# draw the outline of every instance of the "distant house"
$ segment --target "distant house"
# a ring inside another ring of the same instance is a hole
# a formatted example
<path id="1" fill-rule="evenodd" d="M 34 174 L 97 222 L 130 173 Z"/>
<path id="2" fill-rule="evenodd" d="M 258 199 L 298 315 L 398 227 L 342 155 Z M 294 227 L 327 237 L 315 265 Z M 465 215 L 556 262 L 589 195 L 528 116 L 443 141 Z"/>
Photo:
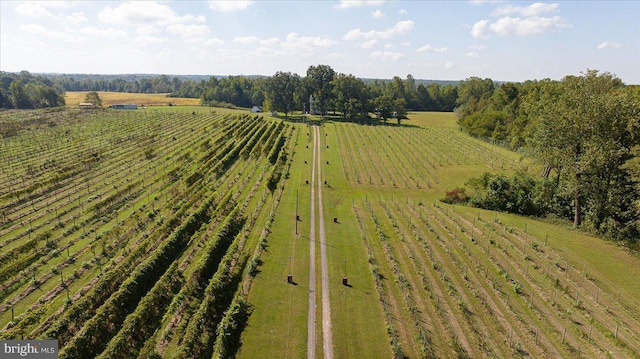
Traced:
<path id="1" fill-rule="evenodd" d="M 91 109 L 95 108 L 95 104 L 90 102 L 86 103 L 79 103 L 79 108 L 84 109 Z"/>
<path id="2" fill-rule="evenodd" d="M 121 109 L 130 110 L 134 110 L 138 108 L 136 104 L 114 104 L 110 106 L 113 109 Z"/>
<path id="3" fill-rule="evenodd" d="M 255 105 L 249 110 L 254 113 L 258 113 L 262 112 L 262 111 L 261 107 Z"/>

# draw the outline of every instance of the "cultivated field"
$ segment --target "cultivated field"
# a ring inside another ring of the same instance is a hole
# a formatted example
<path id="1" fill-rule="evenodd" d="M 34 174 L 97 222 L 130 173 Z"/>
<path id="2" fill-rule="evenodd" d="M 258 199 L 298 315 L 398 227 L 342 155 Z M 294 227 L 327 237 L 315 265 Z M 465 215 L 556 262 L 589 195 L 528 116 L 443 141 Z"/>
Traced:
<path id="1" fill-rule="evenodd" d="M 135 93 L 107 92 L 99 91 L 98 94 L 102 101 L 104 108 L 114 104 L 136 104 L 139 106 L 169 106 L 169 104 L 179 106 L 194 106 L 200 104 L 200 99 L 194 98 L 174 98 L 167 96 L 170 94 L 149 94 Z M 87 91 L 67 91 L 65 95 L 65 100 L 67 107 L 77 108 L 80 103 L 84 102 Z"/>
<path id="2" fill-rule="evenodd" d="M 60 341 L 60 358 L 211 357 L 337 358 L 424 357 L 591 357 L 640 358 L 640 281 L 640 260 L 617 246 L 546 222 L 438 202 L 446 191 L 485 171 L 512 172 L 524 165 L 519 155 L 467 137 L 456 128 L 454 114 L 411 112 L 405 126 L 369 126 L 318 118 L 309 124 L 201 107 L 159 107 L 152 111 L 14 111 L 1 113 L 0 175 L 0 338 L 54 338 Z"/>

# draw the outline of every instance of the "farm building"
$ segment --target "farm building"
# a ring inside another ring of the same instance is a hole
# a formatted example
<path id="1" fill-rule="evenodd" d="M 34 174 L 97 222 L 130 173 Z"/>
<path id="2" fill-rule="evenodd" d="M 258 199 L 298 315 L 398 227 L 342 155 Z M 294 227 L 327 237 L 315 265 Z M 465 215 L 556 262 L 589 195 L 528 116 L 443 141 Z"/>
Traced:
<path id="1" fill-rule="evenodd" d="M 262 112 L 262 111 L 261 107 L 254 105 L 250 110 L 251 112 L 256 113 Z"/>
<path id="2" fill-rule="evenodd" d="M 79 103 L 79 108 L 84 109 L 91 109 L 95 108 L 95 104 L 91 102 L 87 102 L 89 103 Z"/>
<path id="3" fill-rule="evenodd" d="M 137 105 L 135 104 L 114 104 L 110 106 L 113 109 L 124 109 L 133 110 L 137 109 Z"/>

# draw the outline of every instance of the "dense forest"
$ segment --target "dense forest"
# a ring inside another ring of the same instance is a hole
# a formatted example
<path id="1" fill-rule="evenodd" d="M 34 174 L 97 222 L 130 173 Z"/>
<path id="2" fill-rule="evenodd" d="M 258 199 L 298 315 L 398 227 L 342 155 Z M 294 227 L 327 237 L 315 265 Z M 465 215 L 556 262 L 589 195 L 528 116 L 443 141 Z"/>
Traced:
<path id="1" fill-rule="evenodd" d="M 624 86 L 622 80 L 609 73 L 588 70 L 580 76 L 567 76 L 559 81 L 546 80 L 504 84 L 497 86 L 489 79 L 472 78 L 462 81 L 458 87 L 457 110 L 461 129 L 478 138 L 502 144 L 531 158 L 540 170 L 540 176 L 532 176 L 524 171 L 512 177 L 490 174 L 472 179 L 464 189 L 459 188 L 447 194 L 449 201 L 468 202 L 476 206 L 522 214 L 570 219 L 575 226 L 610 238 L 625 239 L 637 242 L 640 237 L 640 116 L 640 86 Z"/>
<path id="2" fill-rule="evenodd" d="M 64 94 L 65 90 L 64 87 L 48 78 L 41 76 L 35 76 L 26 71 L 23 71 L 17 74 L 2 72 L 0 74 L 0 108 L 8 108 L 27 109 L 57 107 L 65 105 Z"/>
<path id="3" fill-rule="evenodd" d="M 453 84 L 416 80 L 410 74 L 404 79 L 397 76 L 389 80 L 367 80 L 336 72 L 328 64 L 308 67 L 305 76 L 280 71 L 271 76 L 212 76 L 207 79 L 200 76 L 169 77 L 165 75 L 65 75 L 55 74 L 33 75 L 28 72 L 0 74 L 0 107 L 5 108 L 37 108 L 63 106 L 65 91 L 106 91 L 148 93 L 168 93 L 174 97 L 200 98 L 203 105 L 247 108 L 256 105 L 288 115 L 293 112 L 312 111 L 317 114 L 335 113 L 351 121 L 368 121 L 372 112 L 385 121 L 392 118 L 400 122 L 410 110 L 431 111 L 456 111 L 460 128 L 475 137 L 501 145 L 522 153 L 532 159 L 538 175 L 531 175 L 532 171 L 522 171 L 514 176 L 487 174 L 469 181 L 464 188 L 457 188 L 448 193 L 445 200 L 521 214 L 572 220 L 576 227 L 611 238 L 636 241 L 640 235 L 640 86 L 629 86 L 612 74 L 589 70 L 578 76 L 567 76 L 560 81 L 547 79 L 513 83 L 497 83 L 490 79 L 472 77 Z M 309 98 L 314 98 L 313 109 L 309 108 Z"/>

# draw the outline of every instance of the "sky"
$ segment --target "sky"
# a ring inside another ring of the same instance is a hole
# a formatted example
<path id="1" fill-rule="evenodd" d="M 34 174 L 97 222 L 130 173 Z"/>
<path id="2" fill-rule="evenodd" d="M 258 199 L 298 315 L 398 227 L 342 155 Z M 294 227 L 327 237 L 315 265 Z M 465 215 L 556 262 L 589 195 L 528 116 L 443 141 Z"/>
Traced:
<path id="1" fill-rule="evenodd" d="M 278 71 L 288 71 L 304 76 L 309 65 L 330 65 L 335 71 L 363 78 L 405 78 L 409 73 L 416 79 L 461 80 L 474 76 L 500 81 L 523 81 L 549 78 L 558 80 L 568 75 L 577 75 L 589 69 L 612 73 L 628 84 L 640 84 L 640 1 L 570 1 L 546 2 L 473 0 L 469 1 L 348 1 L 344 0 L 302 1 L 255 0 L 250 1 L 23 1 L 0 0 L 0 70 L 10 72 L 57 73 L 205 75 L 272 75 Z"/>

